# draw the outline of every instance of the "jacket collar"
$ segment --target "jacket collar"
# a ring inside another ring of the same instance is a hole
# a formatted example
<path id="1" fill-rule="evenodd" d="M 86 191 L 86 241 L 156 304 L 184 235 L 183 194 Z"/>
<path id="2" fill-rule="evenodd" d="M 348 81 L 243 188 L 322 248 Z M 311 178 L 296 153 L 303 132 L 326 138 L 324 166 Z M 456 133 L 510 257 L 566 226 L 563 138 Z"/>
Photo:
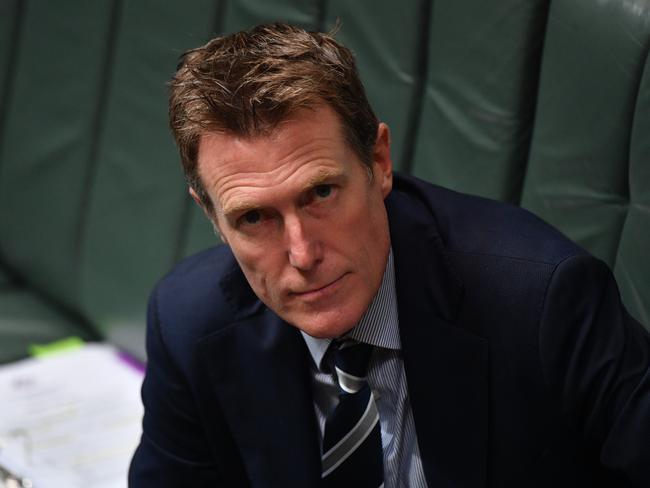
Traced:
<path id="1" fill-rule="evenodd" d="M 387 202 L 393 250 L 395 254 L 396 286 L 404 363 L 411 403 L 423 466 L 429 486 L 484 486 L 486 481 L 488 408 L 487 341 L 460 327 L 457 323 L 463 300 L 463 286 L 449 263 L 443 240 L 435 223 L 435 213 L 426 205 L 426 200 L 412 197 L 418 191 L 410 183 L 398 180 L 400 184 L 391 194 Z"/>

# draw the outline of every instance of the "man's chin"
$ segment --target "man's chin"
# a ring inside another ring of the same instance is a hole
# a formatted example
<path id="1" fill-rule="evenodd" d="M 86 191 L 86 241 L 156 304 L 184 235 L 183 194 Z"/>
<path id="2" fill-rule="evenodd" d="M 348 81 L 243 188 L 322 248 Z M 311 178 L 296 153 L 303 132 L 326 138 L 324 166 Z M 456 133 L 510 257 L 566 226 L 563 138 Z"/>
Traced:
<path id="1" fill-rule="evenodd" d="M 344 335 L 356 326 L 361 319 L 367 308 L 365 304 L 360 301 L 340 300 L 335 304 L 318 309 L 301 306 L 293 307 L 287 307 L 279 314 L 285 321 L 299 329 L 305 333 L 315 338 L 336 338 Z"/>
<path id="2" fill-rule="evenodd" d="M 302 321 L 289 322 L 305 333 L 315 338 L 322 339 L 334 338 L 343 336 L 348 332 L 356 325 L 356 321 L 351 322 L 347 321 L 321 321 L 317 320 L 313 321 Z"/>

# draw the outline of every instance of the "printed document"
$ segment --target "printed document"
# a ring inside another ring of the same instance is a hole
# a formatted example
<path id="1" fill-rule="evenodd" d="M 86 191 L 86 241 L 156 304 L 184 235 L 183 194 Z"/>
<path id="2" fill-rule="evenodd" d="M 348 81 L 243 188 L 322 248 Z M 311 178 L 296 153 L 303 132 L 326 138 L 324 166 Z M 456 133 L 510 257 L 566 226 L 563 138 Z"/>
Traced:
<path id="1" fill-rule="evenodd" d="M 105 344 L 88 344 L 79 349 L 40 358 L 31 358 L 0 367 L 0 466 L 13 473 L 30 480 L 35 488 L 91 487 L 98 488 L 125 488 L 127 484 L 127 472 L 130 459 L 139 441 L 143 411 L 139 395 L 143 373 L 114 348 Z"/>

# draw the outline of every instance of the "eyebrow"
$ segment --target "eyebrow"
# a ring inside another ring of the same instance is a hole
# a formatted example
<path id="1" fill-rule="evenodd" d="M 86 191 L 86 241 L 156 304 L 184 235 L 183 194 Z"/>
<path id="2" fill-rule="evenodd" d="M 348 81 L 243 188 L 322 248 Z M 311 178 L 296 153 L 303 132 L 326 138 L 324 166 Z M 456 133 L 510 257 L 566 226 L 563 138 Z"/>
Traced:
<path id="1" fill-rule="evenodd" d="M 327 168 L 322 168 L 315 173 L 315 174 L 311 176 L 303 186 L 301 193 L 307 192 L 315 188 L 315 187 L 333 180 L 340 180 L 344 177 L 344 173 L 341 169 Z"/>
<path id="2" fill-rule="evenodd" d="M 318 186 L 337 179 L 339 181 L 345 177 L 345 172 L 339 169 L 322 168 L 308 178 L 308 179 L 302 186 L 300 190 L 301 195 L 306 193 Z M 253 202 L 244 200 L 236 202 L 223 208 L 221 212 L 226 219 L 230 219 L 237 215 L 245 214 L 250 211 L 260 209 L 261 206 Z"/>
<path id="3" fill-rule="evenodd" d="M 227 219 L 233 218 L 233 216 L 240 214 L 244 214 L 252 210 L 259 208 L 257 205 L 245 201 L 241 201 L 234 204 L 221 209 L 222 215 Z"/>

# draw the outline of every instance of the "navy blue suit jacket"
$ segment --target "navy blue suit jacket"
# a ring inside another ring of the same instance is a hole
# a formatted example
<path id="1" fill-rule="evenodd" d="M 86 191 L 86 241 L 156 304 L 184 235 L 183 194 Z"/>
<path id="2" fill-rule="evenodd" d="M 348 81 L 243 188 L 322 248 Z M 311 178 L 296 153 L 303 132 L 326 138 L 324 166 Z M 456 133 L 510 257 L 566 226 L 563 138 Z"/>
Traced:
<path id="1" fill-rule="evenodd" d="M 625 312 L 609 269 L 528 212 L 518 208 L 445 190 L 408 177 L 396 177 L 394 189 L 386 200 L 396 272 L 396 286 L 405 371 L 425 475 L 430 487 L 539 486 L 650 486 L 650 338 L 646 331 Z M 243 486 L 318 487 L 320 473 L 318 437 L 310 386 L 308 353 L 298 330 L 285 323 L 255 297 L 228 248 L 221 245 L 185 260 L 158 284 L 150 301 L 147 340 L 149 360 L 142 393 L 145 409 L 142 440 L 130 467 L 131 487 Z"/>

